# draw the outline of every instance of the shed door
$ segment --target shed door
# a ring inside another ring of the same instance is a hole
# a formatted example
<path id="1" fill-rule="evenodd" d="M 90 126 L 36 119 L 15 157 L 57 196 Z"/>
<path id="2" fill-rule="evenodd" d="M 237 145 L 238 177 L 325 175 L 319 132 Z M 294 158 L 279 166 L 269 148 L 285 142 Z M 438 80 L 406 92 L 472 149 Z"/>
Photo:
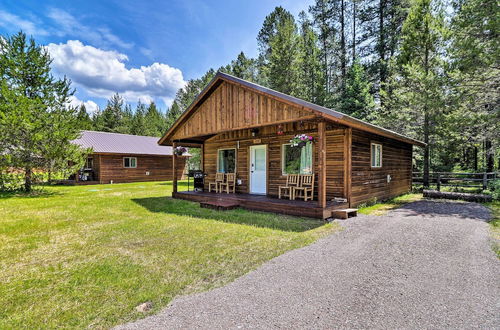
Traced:
<path id="1" fill-rule="evenodd" d="M 261 194 L 265 195 L 267 192 L 267 149 L 266 145 L 258 145 L 250 147 L 250 193 L 255 194 Z"/>

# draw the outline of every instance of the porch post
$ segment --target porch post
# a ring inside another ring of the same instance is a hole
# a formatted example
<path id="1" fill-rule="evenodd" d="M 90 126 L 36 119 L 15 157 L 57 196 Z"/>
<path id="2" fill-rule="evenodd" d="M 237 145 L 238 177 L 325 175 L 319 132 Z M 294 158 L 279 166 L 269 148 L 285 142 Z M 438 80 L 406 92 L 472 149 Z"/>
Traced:
<path id="1" fill-rule="evenodd" d="M 172 183 L 172 190 L 173 188 L 172 194 L 177 193 L 177 156 L 174 151 L 174 150 L 177 145 L 174 141 L 172 144 L 172 176 L 173 174 Z"/>
<path id="2" fill-rule="evenodd" d="M 319 139 L 318 144 L 318 203 L 319 207 L 324 208 L 326 207 L 326 134 L 325 130 L 326 124 L 324 121 L 318 122 L 318 135 Z"/>
<path id="3" fill-rule="evenodd" d="M 351 204 L 351 192 L 352 182 L 351 178 L 352 174 L 352 128 L 349 127 L 344 130 L 344 146 L 343 150 L 344 162 L 343 167 L 344 165 L 344 188 L 343 190 L 344 194 L 344 198 L 346 198 L 350 207 Z"/>

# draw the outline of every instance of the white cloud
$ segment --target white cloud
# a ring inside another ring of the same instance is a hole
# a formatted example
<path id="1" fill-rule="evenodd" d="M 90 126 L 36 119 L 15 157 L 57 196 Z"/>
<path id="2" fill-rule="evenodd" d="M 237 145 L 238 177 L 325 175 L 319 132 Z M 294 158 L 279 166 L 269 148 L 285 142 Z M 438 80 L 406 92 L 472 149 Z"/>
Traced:
<path id="1" fill-rule="evenodd" d="M 175 96 L 176 91 L 185 85 L 181 70 L 171 67 L 166 64 L 156 62 L 148 66 L 142 66 L 138 68 L 126 68 L 125 63 L 128 59 L 127 55 L 114 51 L 104 50 L 87 45 L 78 40 L 70 40 L 65 43 L 57 44 L 50 43 L 47 47 L 53 60 L 52 67 L 60 74 L 68 77 L 79 86 L 83 86 L 89 95 L 105 98 L 109 97 L 116 92 L 120 93 L 126 100 L 133 102 L 139 100 L 148 102 L 158 98 L 169 104 Z"/>
<path id="2" fill-rule="evenodd" d="M 0 26 L 5 28 L 9 30 L 17 31 L 21 30 L 29 35 L 47 35 L 48 33 L 45 29 L 37 29 L 34 23 L 2 10 L 0 10 Z"/>
<path id="3" fill-rule="evenodd" d="M 122 48 L 128 49 L 133 47 L 134 43 L 125 42 L 115 35 L 106 27 L 89 27 L 79 22 L 79 20 L 69 13 L 61 9 L 53 8 L 49 10 L 47 17 L 51 18 L 57 25 L 57 29 L 53 32 L 60 37 L 68 36 L 75 37 L 86 40 L 95 45 L 104 46 L 115 45 Z"/>
<path id="4" fill-rule="evenodd" d="M 79 107 L 83 104 L 85 106 L 87 113 L 92 114 L 98 109 L 98 106 L 95 102 L 91 101 L 93 100 L 83 101 L 79 99 L 74 95 L 70 97 L 69 105 L 73 107 Z"/>

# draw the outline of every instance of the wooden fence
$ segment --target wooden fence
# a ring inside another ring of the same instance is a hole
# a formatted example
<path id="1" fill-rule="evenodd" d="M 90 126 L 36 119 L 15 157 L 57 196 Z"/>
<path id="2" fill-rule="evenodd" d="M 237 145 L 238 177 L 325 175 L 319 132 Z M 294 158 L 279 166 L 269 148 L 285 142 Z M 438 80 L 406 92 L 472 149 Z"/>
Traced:
<path id="1" fill-rule="evenodd" d="M 439 192 L 442 187 L 450 187 L 471 188 L 482 191 L 487 189 L 488 185 L 488 182 L 492 181 L 500 177 L 500 173 L 493 172 L 475 173 L 439 172 L 431 172 L 429 175 L 429 184 L 436 187 Z M 423 172 L 413 172 L 413 185 L 423 185 Z"/>

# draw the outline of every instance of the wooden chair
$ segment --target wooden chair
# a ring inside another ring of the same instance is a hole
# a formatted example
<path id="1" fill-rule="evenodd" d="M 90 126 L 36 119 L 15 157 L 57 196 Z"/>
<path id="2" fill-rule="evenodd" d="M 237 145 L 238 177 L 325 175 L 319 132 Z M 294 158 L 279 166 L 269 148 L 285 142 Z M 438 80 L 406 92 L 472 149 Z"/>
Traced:
<path id="1" fill-rule="evenodd" d="M 301 175 L 301 179 L 300 180 L 301 184 L 297 187 L 293 187 L 292 192 L 292 199 L 295 199 L 297 196 L 297 192 L 302 193 L 298 195 L 299 198 L 303 198 L 305 202 L 306 201 L 309 200 L 313 200 L 314 194 L 314 178 L 315 178 L 314 174 L 309 174 L 305 175 Z"/>
<path id="2" fill-rule="evenodd" d="M 287 176 L 286 185 L 284 186 L 279 186 L 278 189 L 279 195 L 279 199 L 283 197 L 287 197 L 291 200 L 293 195 L 292 190 L 293 187 L 298 187 L 300 184 L 300 175 L 298 174 L 288 174 Z"/>
<path id="3" fill-rule="evenodd" d="M 226 175 L 226 179 L 224 182 L 220 183 L 220 192 L 224 192 L 225 189 L 226 191 L 226 193 L 229 194 L 231 188 L 233 194 L 234 192 L 235 194 L 236 178 L 236 174 L 234 173 L 227 173 Z"/>
<path id="4" fill-rule="evenodd" d="M 209 193 L 212 189 L 212 186 L 215 186 L 215 192 L 219 192 L 220 185 L 223 183 L 224 183 L 224 173 L 216 173 L 215 180 L 216 181 L 208 182 Z"/>

